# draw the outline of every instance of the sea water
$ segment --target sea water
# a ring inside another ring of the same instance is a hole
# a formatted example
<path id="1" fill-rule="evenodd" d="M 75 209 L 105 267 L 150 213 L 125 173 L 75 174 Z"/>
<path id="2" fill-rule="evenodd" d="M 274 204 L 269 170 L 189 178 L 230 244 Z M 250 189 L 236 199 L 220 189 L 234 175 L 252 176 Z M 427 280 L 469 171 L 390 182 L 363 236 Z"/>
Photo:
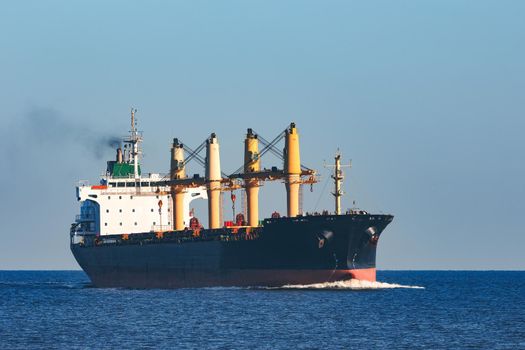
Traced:
<path id="1" fill-rule="evenodd" d="M 108 289 L 92 287 L 84 273 L 79 271 L 0 271 L 0 349 L 116 349 L 139 348 L 183 349 L 473 349 L 525 349 L 525 272 L 405 271 L 378 271 L 378 282 L 351 281 L 308 285 L 289 285 L 278 288 L 210 288 L 163 290 Z"/>

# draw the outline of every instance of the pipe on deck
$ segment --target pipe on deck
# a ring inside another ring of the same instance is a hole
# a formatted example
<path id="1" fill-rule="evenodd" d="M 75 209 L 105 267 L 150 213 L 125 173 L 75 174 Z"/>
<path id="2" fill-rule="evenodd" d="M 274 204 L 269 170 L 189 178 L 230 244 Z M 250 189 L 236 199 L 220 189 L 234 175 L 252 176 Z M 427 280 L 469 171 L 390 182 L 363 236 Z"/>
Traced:
<path id="1" fill-rule="evenodd" d="M 122 148 L 120 147 L 117 148 L 116 162 L 119 164 L 123 163 L 123 155 Z"/>

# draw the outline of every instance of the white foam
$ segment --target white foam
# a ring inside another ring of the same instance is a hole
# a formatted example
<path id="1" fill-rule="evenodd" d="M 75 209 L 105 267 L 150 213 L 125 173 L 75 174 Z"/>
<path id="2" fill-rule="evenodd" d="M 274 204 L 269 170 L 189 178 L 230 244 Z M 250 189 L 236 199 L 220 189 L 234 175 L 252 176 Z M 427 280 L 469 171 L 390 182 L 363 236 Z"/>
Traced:
<path id="1" fill-rule="evenodd" d="M 375 282 L 370 281 L 354 279 L 340 281 L 303 285 L 285 285 L 281 287 L 278 287 L 278 289 L 311 289 L 354 290 L 362 290 L 385 289 L 403 288 L 412 289 L 424 289 L 424 287 L 419 286 L 403 285 L 399 284 L 382 282 L 374 281 Z"/>

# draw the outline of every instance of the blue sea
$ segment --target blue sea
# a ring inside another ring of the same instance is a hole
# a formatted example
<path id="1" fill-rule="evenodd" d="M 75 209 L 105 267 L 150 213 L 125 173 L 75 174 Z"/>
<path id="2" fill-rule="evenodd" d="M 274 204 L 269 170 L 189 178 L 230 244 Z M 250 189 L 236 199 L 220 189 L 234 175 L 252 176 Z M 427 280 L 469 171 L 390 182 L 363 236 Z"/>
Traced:
<path id="1" fill-rule="evenodd" d="M 92 287 L 86 275 L 79 271 L 0 271 L 0 349 L 7 349 L 242 349 L 525 349 L 525 272 L 405 271 L 378 271 L 378 283 L 351 281 L 343 283 L 294 286 L 270 289 L 260 288 L 211 288 L 168 290 L 101 289 Z"/>

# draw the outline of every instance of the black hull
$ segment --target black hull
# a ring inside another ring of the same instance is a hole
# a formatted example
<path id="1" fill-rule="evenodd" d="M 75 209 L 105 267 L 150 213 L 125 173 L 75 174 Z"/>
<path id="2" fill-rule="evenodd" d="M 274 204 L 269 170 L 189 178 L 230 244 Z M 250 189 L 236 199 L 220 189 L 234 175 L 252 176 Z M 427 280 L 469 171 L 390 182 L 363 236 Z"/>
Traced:
<path id="1" fill-rule="evenodd" d="M 159 288 L 222 286 L 278 286 L 288 284 L 309 284 L 353 278 L 375 279 L 375 266 L 377 242 L 382 231 L 393 220 L 391 215 L 333 215 L 272 219 L 265 220 L 264 226 L 247 233 L 232 233 L 232 229 L 202 230 L 198 238 L 182 240 L 178 238 L 183 232 L 166 232 L 151 239 L 151 234 L 133 235 L 133 239 L 123 240 L 121 235 L 100 237 L 94 241 L 87 240 L 82 244 L 72 244 L 71 249 L 78 263 L 88 275 L 95 286 L 102 287 Z"/>

